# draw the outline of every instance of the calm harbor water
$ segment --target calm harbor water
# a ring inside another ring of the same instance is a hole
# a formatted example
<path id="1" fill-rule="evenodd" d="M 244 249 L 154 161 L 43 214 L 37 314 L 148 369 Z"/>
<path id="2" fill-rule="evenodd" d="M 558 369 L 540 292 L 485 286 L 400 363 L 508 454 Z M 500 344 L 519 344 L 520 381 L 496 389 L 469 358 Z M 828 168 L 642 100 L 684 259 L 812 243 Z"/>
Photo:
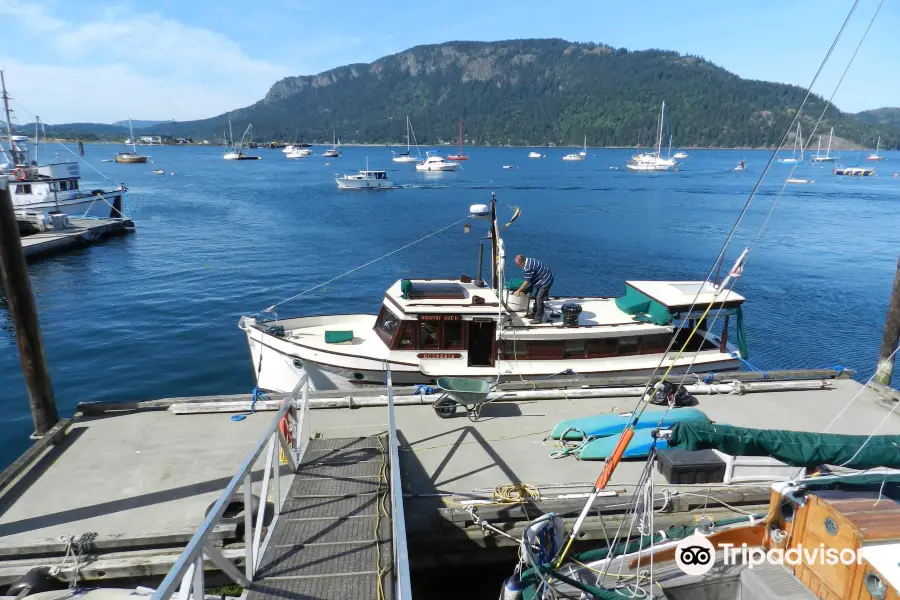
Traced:
<path id="1" fill-rule="evenodd" d="M 70 415 L 78 402 L 248 392 L 254 384 L 246 341 L 236 325 L 240 315 L 254 312 L 465 217 L 471 203 L 486 203 L 495 191 L 503 220 L 520 206 L 523 216 L 504 233 L 509 254 L 531 254 L 550 265 L 557 274 L 553 294 L 618 295 L 627 279 L 703 279 L 768 157 L 761 151 L 693 151 L 678 172 L 636 175 L 623 170 L 630 150 L 591 150 L 585 163 L 561 162 L 568 149 L 550 149 L 546 159 L 528 160 L 527 149 L 472 148 L 461 172 L 417 175 L 411 165 L 394 165 L 386 148 L 345 148 L 342 158 L 289 160 L 278 150 L 257 150 L 263 161 L 224 162 L 219 147 L 146 147 L 153 165 L 101 163 L 120 148 L 88 145 L 86 158 L 114 182 L 124 181 L 131 189 L 129 211 L 138 226 L 135 234 L 33 264 L 29 269 L 60 412 Z M 789 186 L 750 257 L 736 289 L 748 298 L 745 311 L 751 361 L 760 368 L 852 366 L 865 379 L 874 367 L 897 257 L 900 204 L 900 154 L 878 165 L 878 177 L 861 179 L 832 177 L 829 166 L 800 166 L 795 175 L 815 183 Z M 400 277 L 476 275 L 478 234 L 482 224 L 469 236 L 458 226 L 279 308 L 279 315 L 377 310 L 383 290 Z M 0 432 L 0 463 L 6 464 L 27 447 L 31 421 L 9 315 L 0 308 L 0 403 L 5 425 Z M 728 255 L 730 263 L 755 236 L 791 167 L 775 164 L 742 225 Z M 382 192 L 338 191 L 331 176 L 364 168 L 387 168 L 399 188 Z M 85 166 L 83 187 L 100 187 L 104 179 Z M 843 156 L 846 166 L 858 164 L 859 152 Z M 746 172 L 732 171 L 739 158 L 749 163 Z"/>

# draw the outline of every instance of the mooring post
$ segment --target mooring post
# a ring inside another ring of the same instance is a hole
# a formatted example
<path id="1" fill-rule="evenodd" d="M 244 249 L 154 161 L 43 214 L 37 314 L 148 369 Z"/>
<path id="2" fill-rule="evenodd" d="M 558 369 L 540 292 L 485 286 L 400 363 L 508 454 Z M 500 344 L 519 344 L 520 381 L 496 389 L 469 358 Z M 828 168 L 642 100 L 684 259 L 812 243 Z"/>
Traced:
<path id="1" fill-rule="evenodd" d="M 0 177 L 0 267 L 9 312 L 13 325 L 32 412 L 35 436 L 40 437 L 47 433 L 59 420 L 56 404 L 40 332 L 38 318 L 15 214 L 9 189 L 9 177 Z"/>
<path id="2" fill-rule="evenodd" d="M 890 385 L 895 359 L 892 355 L 900 342 L 900 259 L 898 259 L 898 265 L 891 294 L 890 301 L 886 317 L 884 333 L 876 371 L 875 380 L 884 385 Z"/>

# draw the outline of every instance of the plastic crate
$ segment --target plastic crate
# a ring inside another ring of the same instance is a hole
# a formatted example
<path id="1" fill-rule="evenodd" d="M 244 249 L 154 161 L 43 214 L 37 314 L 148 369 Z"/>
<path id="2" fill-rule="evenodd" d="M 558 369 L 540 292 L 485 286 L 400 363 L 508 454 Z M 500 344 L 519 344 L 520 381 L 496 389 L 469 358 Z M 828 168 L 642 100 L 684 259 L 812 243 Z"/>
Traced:
<path id="1" fill-rule="evenodd" d="M 727 464 L 712 450 L 693 451 L 681 449 L 667 449 L 659 452 L 657 456 L 657 468 L 667 481 L 672 484 L 692 484 L 715 483 L 723 482 Z"/>

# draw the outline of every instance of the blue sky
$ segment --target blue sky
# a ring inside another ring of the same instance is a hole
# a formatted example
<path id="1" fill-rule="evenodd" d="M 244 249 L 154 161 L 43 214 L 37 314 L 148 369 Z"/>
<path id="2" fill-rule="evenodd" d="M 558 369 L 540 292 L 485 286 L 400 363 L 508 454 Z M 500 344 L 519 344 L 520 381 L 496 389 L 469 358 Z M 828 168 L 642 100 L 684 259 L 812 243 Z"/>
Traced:
<path id="1" fill-rule="evenodd" d="M 150 3 L 121 0 L 74 2 L 70 0 L 0 0 L 0 22 L 7 24 L 0 59 L 20 122 L 32 120 L 24 109 L 50 123 L 81 121 L 110 122 L 126 118 L 186 120 L 206 117 L 256 102 L 281 77 L 319 72 L 348 63 L 367 62 L 417 45 L 456 40 L 491 40 L 538 37 L 559 37 L 575 41 L 593 41 L 631 49 L 662 48 L 700 55 L 744 77 L 808 85 L 853 0 L 816 0 L 735 2 L 702 0 L 632 2 L 519 0 L 515 2 L 455 0 L 436 10 L 434 3 L 407 0 L 377 3 L 354 0 L 266 0 L 256 3 L 227 0 L 158 0 Z M 839 108 L 850 111 L 900 105 L 900 78 L 896 73 L 900 0 L 887 1 L 834 101 Z M 828 97 L 878 4 L 878 0 L 863 0 L 815 91 Z"/>

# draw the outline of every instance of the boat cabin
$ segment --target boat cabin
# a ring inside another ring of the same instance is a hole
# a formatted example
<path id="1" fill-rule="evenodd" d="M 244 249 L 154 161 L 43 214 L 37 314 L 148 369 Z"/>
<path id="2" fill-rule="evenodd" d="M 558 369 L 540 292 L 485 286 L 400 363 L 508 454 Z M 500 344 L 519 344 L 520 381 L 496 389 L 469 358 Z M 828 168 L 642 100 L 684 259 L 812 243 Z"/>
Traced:
<path id="1" fill-rule="evenodd" d="M 377 171 L 363 170 L 365 171 L 360 171 L 359 175 L 367 179 L 375 179 L 384 180 L 388 179 L 386 171 Z"/>

